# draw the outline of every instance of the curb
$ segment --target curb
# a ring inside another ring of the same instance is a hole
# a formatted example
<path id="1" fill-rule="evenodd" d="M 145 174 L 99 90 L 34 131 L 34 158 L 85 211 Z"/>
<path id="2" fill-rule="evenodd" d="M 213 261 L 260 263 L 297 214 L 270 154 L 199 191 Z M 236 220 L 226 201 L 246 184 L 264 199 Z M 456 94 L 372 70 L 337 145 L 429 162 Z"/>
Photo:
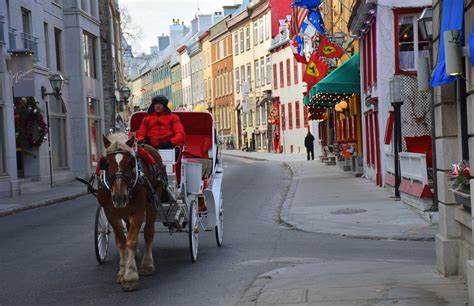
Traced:
<path id="1" fill-rule="evenodd" d="M 242 156 L 233 154 L 230 154 L 226 152 L 222 152 L 222 155 L 238 158 L 246 159 L 250 160 L 259 161 L 270 161 L 267 159 L 259 158 L 246 156 Z"/>
<path id="2" fill-rule="evenodd" d="M 51 205 L 70 200 L 85 196 L 89 194 L 87 191 L 80 191 L 82 192 L 78 192 L 67 195 L 54 198 L 52 198 L 44 200 L 31 204 L 26 205 L 19 207 L 14 208 L 5 210 L 4 211 L 0 211 L 0 217 L 8 216 L 11 215 L 19 213 L 25 211 L 37 208 L 49 206 Z"/>
<path id="3" fill-rule="evenodd" d="M 320 231 L 310 230 L 305 229 L 297 224 L 297 223 L 290 220 L 291 209 L 295 195 L 298 186 L 298 182 L 295 178 L 295 171 L 292 166 L 290 162 L 283 162 L 289 169 L 291 173 L 291 183 L 290 188 L 282 205 L 280 211 L 279 217 L 279 221 L 290 228 L 300 231 L 310 233 L 314 233 L 321 234 L 344 237 L 354 239 L 377 240 L 407 241 L 434 241 L 435 237 L 419 236 L 420 237 L 414 236 L 395 236 L 387 237 L 389 236 L 366 235 L 350 235 L 338 233 L 332 233 Z"/>

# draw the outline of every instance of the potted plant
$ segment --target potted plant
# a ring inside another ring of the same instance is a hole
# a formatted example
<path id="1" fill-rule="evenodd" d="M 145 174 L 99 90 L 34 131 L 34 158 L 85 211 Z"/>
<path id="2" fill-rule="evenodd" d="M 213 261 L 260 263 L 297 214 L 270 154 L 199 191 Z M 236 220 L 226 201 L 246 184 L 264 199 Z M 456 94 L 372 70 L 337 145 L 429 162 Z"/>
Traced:
<path id="1" fill-rule="evenodd" d="M 472 178 L 470 172 L 470 167 L 469 162 L 465 161 L 453 165 L 452 179 L 451 186 L 451 190 L 453 193 L 457 202 L 463 205 L 464 208 L 470 211 L 471 210 L 470 189 L 470 179 Z"/>

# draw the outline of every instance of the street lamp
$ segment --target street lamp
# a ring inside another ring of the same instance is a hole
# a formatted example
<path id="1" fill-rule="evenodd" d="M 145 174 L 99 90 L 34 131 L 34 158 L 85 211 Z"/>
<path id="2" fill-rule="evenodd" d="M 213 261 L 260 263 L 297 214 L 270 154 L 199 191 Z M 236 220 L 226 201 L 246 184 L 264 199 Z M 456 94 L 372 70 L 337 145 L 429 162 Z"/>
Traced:
<path id="1" fill-rule="evenodd" d="M 125 103 L 123 104 L 128 104 L 128 100 L 129 100 L 131 94 L 131 90 L 126 86 L 122 86 L 119 91 L 120 95 L 120 99 Z"/>
<path id="2" fill-rule="evenodd" d="M 432 8 L 425 8 L 422 13 L 418 19 L 418 23 L 421 34 L 423 39 L 426 40 L 430 40 L 432 39 L 433 31 L 433 21 L 432 23 L 433 12 Z"/>
<path id="3" fill-rule="evenodd" d="M 52 153 L 51 146 L 51 135 L 50 130 L 51 126 L 50 123 L 49 106 L 49 102 L 46 98 L 47 96 L 52 95 L 59 101 L 61 99 L 62 91 L 64 84 L 64 78 L 59 74 L 53 74 L 49 79 L 51 86 L 54 91 L 49 94 L 44 86 L 41 87 L 41 96 L 43 100 L 45 100 L 46 109 L 47 115 L 48 137 L 48 147 L 49 157 L 50 179 L 50 186 L 54 188 L 53 177 Z"/>
<path id="4" fill-rule="evenodd" d="M 394 131 L 395 133 L 394 138 L 394 157 L 395 179 L 395 199 L 400 200 L 400 193 L 399 189 L 401 181 L 400 165 L 399 160 L 399 153 L 402 146 L 401 123 L 401 107 L 403 104 L 402 89 L 402 85 L 400 79 L 396 78 L 392 78 L 390 81 L 390 98 L 391 104 L 394 109 L 394 123 L 395 127 Z"/>

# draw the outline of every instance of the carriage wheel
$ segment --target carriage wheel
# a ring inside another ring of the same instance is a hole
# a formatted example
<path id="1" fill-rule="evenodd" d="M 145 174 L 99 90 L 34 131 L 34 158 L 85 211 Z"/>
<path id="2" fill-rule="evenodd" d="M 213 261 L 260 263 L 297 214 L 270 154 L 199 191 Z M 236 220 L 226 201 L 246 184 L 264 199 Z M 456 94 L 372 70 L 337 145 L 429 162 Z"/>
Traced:
<path id="1" fill-rule="evenodd" d="M 221 247 L 223 242 L 224 226 L 224 221 L 223 202 L 222 198 L 221 196 L 219 213 L 217 221 L 218 221 L 216 226 L 215 227 L 215 232 L 216 240 L 218 247 Z"/>
<path id="2" fill-rule="evenodd" d="M 96 258 L 99 264 L 104 264 L 108 251 L 109 241 L 109 236 L 111 232 L 110 225 L 105 215 L 103 207 L 99 205 L 96 212 L 95 223 L 94 237 L 95 249 Z"/>
<path id="3" fill-rule="evenodd" d="M 189 244 L 191 259 L 193 263 L 197 261 L 198 253 L 198 239 L 199 229 L 198 210 L 197 203 L 194 199 L 190 204 L 188 232 L 189 234 Z"/>

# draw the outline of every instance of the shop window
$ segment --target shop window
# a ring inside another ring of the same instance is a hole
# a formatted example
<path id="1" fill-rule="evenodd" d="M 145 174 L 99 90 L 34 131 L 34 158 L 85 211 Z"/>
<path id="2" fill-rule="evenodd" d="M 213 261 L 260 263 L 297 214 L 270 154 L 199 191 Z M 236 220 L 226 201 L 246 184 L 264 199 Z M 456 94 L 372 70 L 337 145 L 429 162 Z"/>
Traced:
<path id="1" fill-rule="evenodd" d="M 53 168 L 56 170 L 64 169 L 68 168 L 68 150 L 67 143 L 68 145 L 67 126 L 67 114 L 65 106 L 62 99 L 58 99 L 53 96 L 49 96 L 50 107 L 51 127 L 51 144 L 52 154 Z"/>
<path id="2" fill-rule="evenodd" d="M 100 100 L 92 98 L 88 98 L 88 104 L 89 126 L 89 139 L 90 159 L 93 165 L 95 165 L 101 152 L 101 133 L 100 104 Z"/>

